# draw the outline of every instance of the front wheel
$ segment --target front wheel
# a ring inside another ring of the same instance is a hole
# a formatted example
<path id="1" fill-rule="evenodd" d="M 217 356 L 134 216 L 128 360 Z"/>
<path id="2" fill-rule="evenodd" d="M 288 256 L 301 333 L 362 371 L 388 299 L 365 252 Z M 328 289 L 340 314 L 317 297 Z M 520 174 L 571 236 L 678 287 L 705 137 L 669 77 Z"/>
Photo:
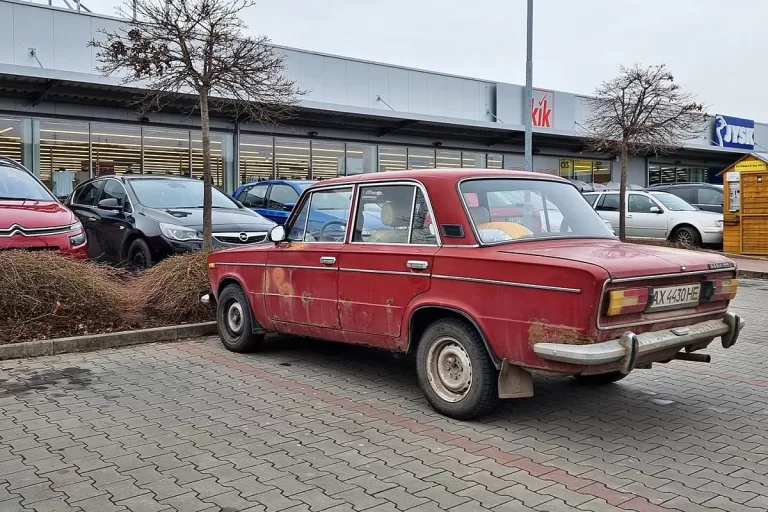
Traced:
<path id="1" fill-rule="evenodd" d="M 578 375 L 574 376 L 579 383 L 590 386 L 602 386 L 611 384 L 620 381 L 628 375 L 617 371 L 616 371 L 610 373 L 587 375 Z"/>
<path id="2" fill-rule="evenodd" d="M 140 238 L 133 241 L 129 247 L 127 254 L 127 262 L 130 269 L 137 272 L 145 270 L 151 267 L 153 263 L 152 258 L 151 251 L 146 241 Z"/>
<path id="3" fill-rule="evenodd" d="M 443 319 L 435 322 L 427 328 L 420 340 L 417 352 L 417 369 L 419 384 L 431 406 L 438 412 L 455 419 L 466 420 L 475 418 L 491 412 L 498 403 L 498 373 L 478 332 L 466 322 L 454 319 Z"/>
<path id="4" fill-rule="evenodd" d="M 217 325 L 221 341 L 226 348 L 231 351 L 241 353 L 253 351 L 260 346 L 264 338 L 264 334 L 253 334 L 252 329 L 252 318 L 250 312 L 250 307 L 246 295 L 240 286 L 236 284 L 230 284 L 220 293 L 217 306 Z"/>

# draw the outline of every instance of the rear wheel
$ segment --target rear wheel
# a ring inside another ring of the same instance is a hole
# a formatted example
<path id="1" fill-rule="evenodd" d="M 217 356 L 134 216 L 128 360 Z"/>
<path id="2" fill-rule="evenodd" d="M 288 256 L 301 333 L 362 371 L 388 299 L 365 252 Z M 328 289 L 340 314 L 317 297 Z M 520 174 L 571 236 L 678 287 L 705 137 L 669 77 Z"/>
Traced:
<path id="1" fill-rule="evenodd" d="M 463 420 L 472 419 L 491 412 L 498 403 L 498 374 L 478 332 L 467 323 L 456 319 L 441 319 L 429 326 L 421 337 L 417 352 L 417 369 L 419 384 L 431 406 L 440 413 L 453 418 Z"/>
<path id="2" fill-rule="evenodd" d="M 684 226 L 676 229 L 672 235 L 672 241 L 684 245 L 696 247 L 701 246 L 701 235 L 695 228 Z"/>
<path id="3" fill-rule="evenodd" d="M 574 376 L 577 381 L 582 384 L 592 386 L 602 386 L 618 382 L 628 375 L 617 371 L 603 374 L 585 375 L 578 375 Z"/>
<path id="4" fill-rule="evenodd" d="M 217 325 L 221 341 L 228 350 L 240 353 L 253 351 L 260 346 L 264 338 L 264 334 L 255 334 L 251 331 L 253 327 L 249 304 L 245 294 L 240 286 L 236 284 L 230 284 L 223 289 L 219 296 L 217 307 Z"/>

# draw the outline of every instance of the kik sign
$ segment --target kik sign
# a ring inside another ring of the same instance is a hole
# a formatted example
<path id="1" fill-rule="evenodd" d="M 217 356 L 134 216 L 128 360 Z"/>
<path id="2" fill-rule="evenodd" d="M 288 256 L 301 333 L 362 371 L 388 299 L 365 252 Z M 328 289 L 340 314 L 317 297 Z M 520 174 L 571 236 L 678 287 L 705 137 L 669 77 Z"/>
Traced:
<path id="1" fill-rule="evenodd" d="M 554 128 L 554 91 L 543 90 L 539 89 L 532 90 L 531 108 L 532 123 L 534 127 Z"/>
<path id="2" fill-rule="evenodd" d="M 749 150 L 753 150 L 755 145 L 755 125 L 753 120 L 744 119 L 720 115 L 715 115 L 713 144 L 725 148 L 733 148 Z"/>

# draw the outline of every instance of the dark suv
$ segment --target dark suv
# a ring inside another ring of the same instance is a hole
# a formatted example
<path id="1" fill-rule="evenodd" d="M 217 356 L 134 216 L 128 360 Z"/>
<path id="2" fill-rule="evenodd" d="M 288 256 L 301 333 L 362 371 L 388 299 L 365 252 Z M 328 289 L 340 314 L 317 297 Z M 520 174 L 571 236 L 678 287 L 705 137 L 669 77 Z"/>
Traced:
<path id="1" fill-rule="evenodd" d="M 723 186 L 719 184 L 701 183 L 676 183 L 674 184 L 659 184 L 650 186 L 645 190 L 659 192 L 666 192 L 675 195 L 702 210 L 719 213 L 723 213 Z"/>

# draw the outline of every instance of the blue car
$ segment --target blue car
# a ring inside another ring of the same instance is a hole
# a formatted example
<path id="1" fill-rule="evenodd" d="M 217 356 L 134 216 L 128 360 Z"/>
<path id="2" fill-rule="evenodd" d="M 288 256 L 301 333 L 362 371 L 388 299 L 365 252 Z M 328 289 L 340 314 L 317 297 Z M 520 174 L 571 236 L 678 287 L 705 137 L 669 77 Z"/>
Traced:
<path id="1" fill-rule="evenodd" d="M 281 225 L 285 223 L 304 190 L 316 182 L 311 180 L 270 180 L 248 183 L 240 186 L 232 196 L 246 207 L 252 209 L 260 215 Z M 347 207 L 346 203 L 339 205 L 323 205 L 318 210 L 314 208 L 310 216 L 308 229 L 309 233 L 318 232 L 329 222 L 340 221 L 346 224 L 347 218 Z M 375 229 L 390 229 L 380 221 L 380 207 L 372 204 L 365 207 L 366 226 Z M 328 231 L 341 231 L 341 225 L 330 225 Z"/>

